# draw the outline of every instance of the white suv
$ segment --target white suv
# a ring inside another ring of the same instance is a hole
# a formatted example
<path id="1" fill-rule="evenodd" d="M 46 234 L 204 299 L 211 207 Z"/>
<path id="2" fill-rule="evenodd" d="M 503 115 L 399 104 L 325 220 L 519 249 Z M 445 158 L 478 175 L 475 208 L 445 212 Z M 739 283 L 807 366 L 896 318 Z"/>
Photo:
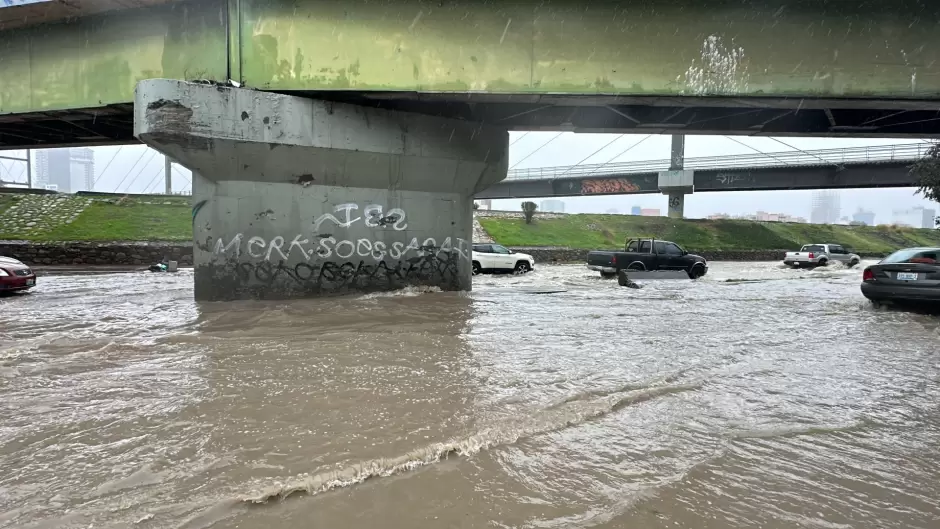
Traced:
<path id="1" fill-rule="evenodd" d="M 535 261 L 531 255 L 513 252 L 501 245 L 488 243 L 474 243 L 472 247 L 472 260 L 473 274 L 488 272 L 512 272 L 525 273 L 534 269 Z"/>

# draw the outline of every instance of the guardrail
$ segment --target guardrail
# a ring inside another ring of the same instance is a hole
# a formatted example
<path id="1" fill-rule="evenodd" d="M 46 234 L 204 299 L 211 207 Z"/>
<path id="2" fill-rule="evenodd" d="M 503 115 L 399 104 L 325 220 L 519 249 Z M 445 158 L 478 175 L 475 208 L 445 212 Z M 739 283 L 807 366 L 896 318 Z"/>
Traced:
<path id="1" fill-rule="evenodd" d="M 762 168 L 795 166 L 818 166 L 873 163 L 884 163 L 898 161 L 913 161 L 922 158 L 933 145 L 925 143 L 803 151 L 794 151 L 775 153 L 688 158 L 684 162 L 685 169 Z M 510 170 L 506 180 L 553 179 L 655 172 L 669 169 L 670 159 L 662 159 L 610 164 L 578 165 Z"/>

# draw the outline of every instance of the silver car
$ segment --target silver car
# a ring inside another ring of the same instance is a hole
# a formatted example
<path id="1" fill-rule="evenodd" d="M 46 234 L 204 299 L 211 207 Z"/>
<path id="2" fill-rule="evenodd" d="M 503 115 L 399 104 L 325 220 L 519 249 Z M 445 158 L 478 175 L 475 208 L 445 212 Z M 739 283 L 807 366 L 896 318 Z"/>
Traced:
<path id="1" fill-rule="evenodd" d="M 787 252 L 784 259 L 784 264 L 795 268 L 806 267 L 826 266 L 832 262 L 840 262 L 850 268 L 858 265 L 861 259 L 859 255 L 849 252 L 840 245 L 834 244 L 810 244 L 804 246 L 797 252 Z"/>

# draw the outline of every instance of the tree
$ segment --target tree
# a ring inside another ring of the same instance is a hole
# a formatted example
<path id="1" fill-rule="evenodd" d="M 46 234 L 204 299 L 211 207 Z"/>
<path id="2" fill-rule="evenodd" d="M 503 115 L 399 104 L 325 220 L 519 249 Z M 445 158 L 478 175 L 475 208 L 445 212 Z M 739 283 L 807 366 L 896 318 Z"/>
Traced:
<path id="1" fill-rule="evenodd" d="M 911 169 L 911 174 L 915 179 L 915 184 L 918 188 L 917 192 L 921 194 L 930 201 L 940 202 L 940 143 L 934 143 L 928 150 L 925 156 L 916 162 Z"/>
<path id="2" fill-rule="evenodd" d="M 526 201 L 521 204 L 522 210 L 527 224 L 531 224 L 534 215 L 538 207 L 536 203 L 530 201 Z"/>
<path id="3" fill-rule="evenodd" d="M 473 208 L 474 210 L 478 210 L 480 206 L 480 204 L 476 202 L 473 202 Z"/>

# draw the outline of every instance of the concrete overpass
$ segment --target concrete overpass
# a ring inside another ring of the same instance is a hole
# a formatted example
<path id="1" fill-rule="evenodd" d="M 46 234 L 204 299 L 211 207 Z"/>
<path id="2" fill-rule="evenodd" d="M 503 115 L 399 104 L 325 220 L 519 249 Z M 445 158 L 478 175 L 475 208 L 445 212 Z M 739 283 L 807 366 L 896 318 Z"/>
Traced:
<path id="1" fill-rule="evenodd" d="M 693 172 L 694 192 L 733 191 L 899 187 L 915 186 L 909 170 L 913 162 L 925 155 L 930 145 L 925 143 L 852 148 L 693 158 L 685 159 L 684 168 Z M 551 167 L 510 171 L 507 178 L 476 195 L 476 199 L 495 199 L 661 193 L 659 175 L 670 167 L 671 160 L 650 160 L 612 164 Z"/>
<path id="2" fill-rule="evenodd" d="M 940 4 L 918 0 L 883 2 L 820 2 L 812 0 L 624 0 L 604 2 L 522 0 L 514 2 L 387 0 L 5 0 L 0 3 L 0 148 L 133 142 L 133 89 L 140 80 L 154 78 L 224 82 L 232 80 L 245 87 L 485 123 L 512 130 L 556 130 L 701 134 L 940 136 L 940 15 Z"/>
<path id="3" fill-rule="evenodd" d="M 193 170 L 196 298 L 318 295 L 422 283 L 453 289 L 470 288 L 471 198 L 506 177 L 509 129 L 690 134 L 940 137 L 940 4 L 925 1 L 851 2 L 804 0 L 625 0 L 605 2 L 522 0 L 512 2 L 391 0 L 1 0 L 0 5 L 0 149 L 144 142 Z M 678 177 L 658 183 L 678 201 L 694 182 Z"/>

